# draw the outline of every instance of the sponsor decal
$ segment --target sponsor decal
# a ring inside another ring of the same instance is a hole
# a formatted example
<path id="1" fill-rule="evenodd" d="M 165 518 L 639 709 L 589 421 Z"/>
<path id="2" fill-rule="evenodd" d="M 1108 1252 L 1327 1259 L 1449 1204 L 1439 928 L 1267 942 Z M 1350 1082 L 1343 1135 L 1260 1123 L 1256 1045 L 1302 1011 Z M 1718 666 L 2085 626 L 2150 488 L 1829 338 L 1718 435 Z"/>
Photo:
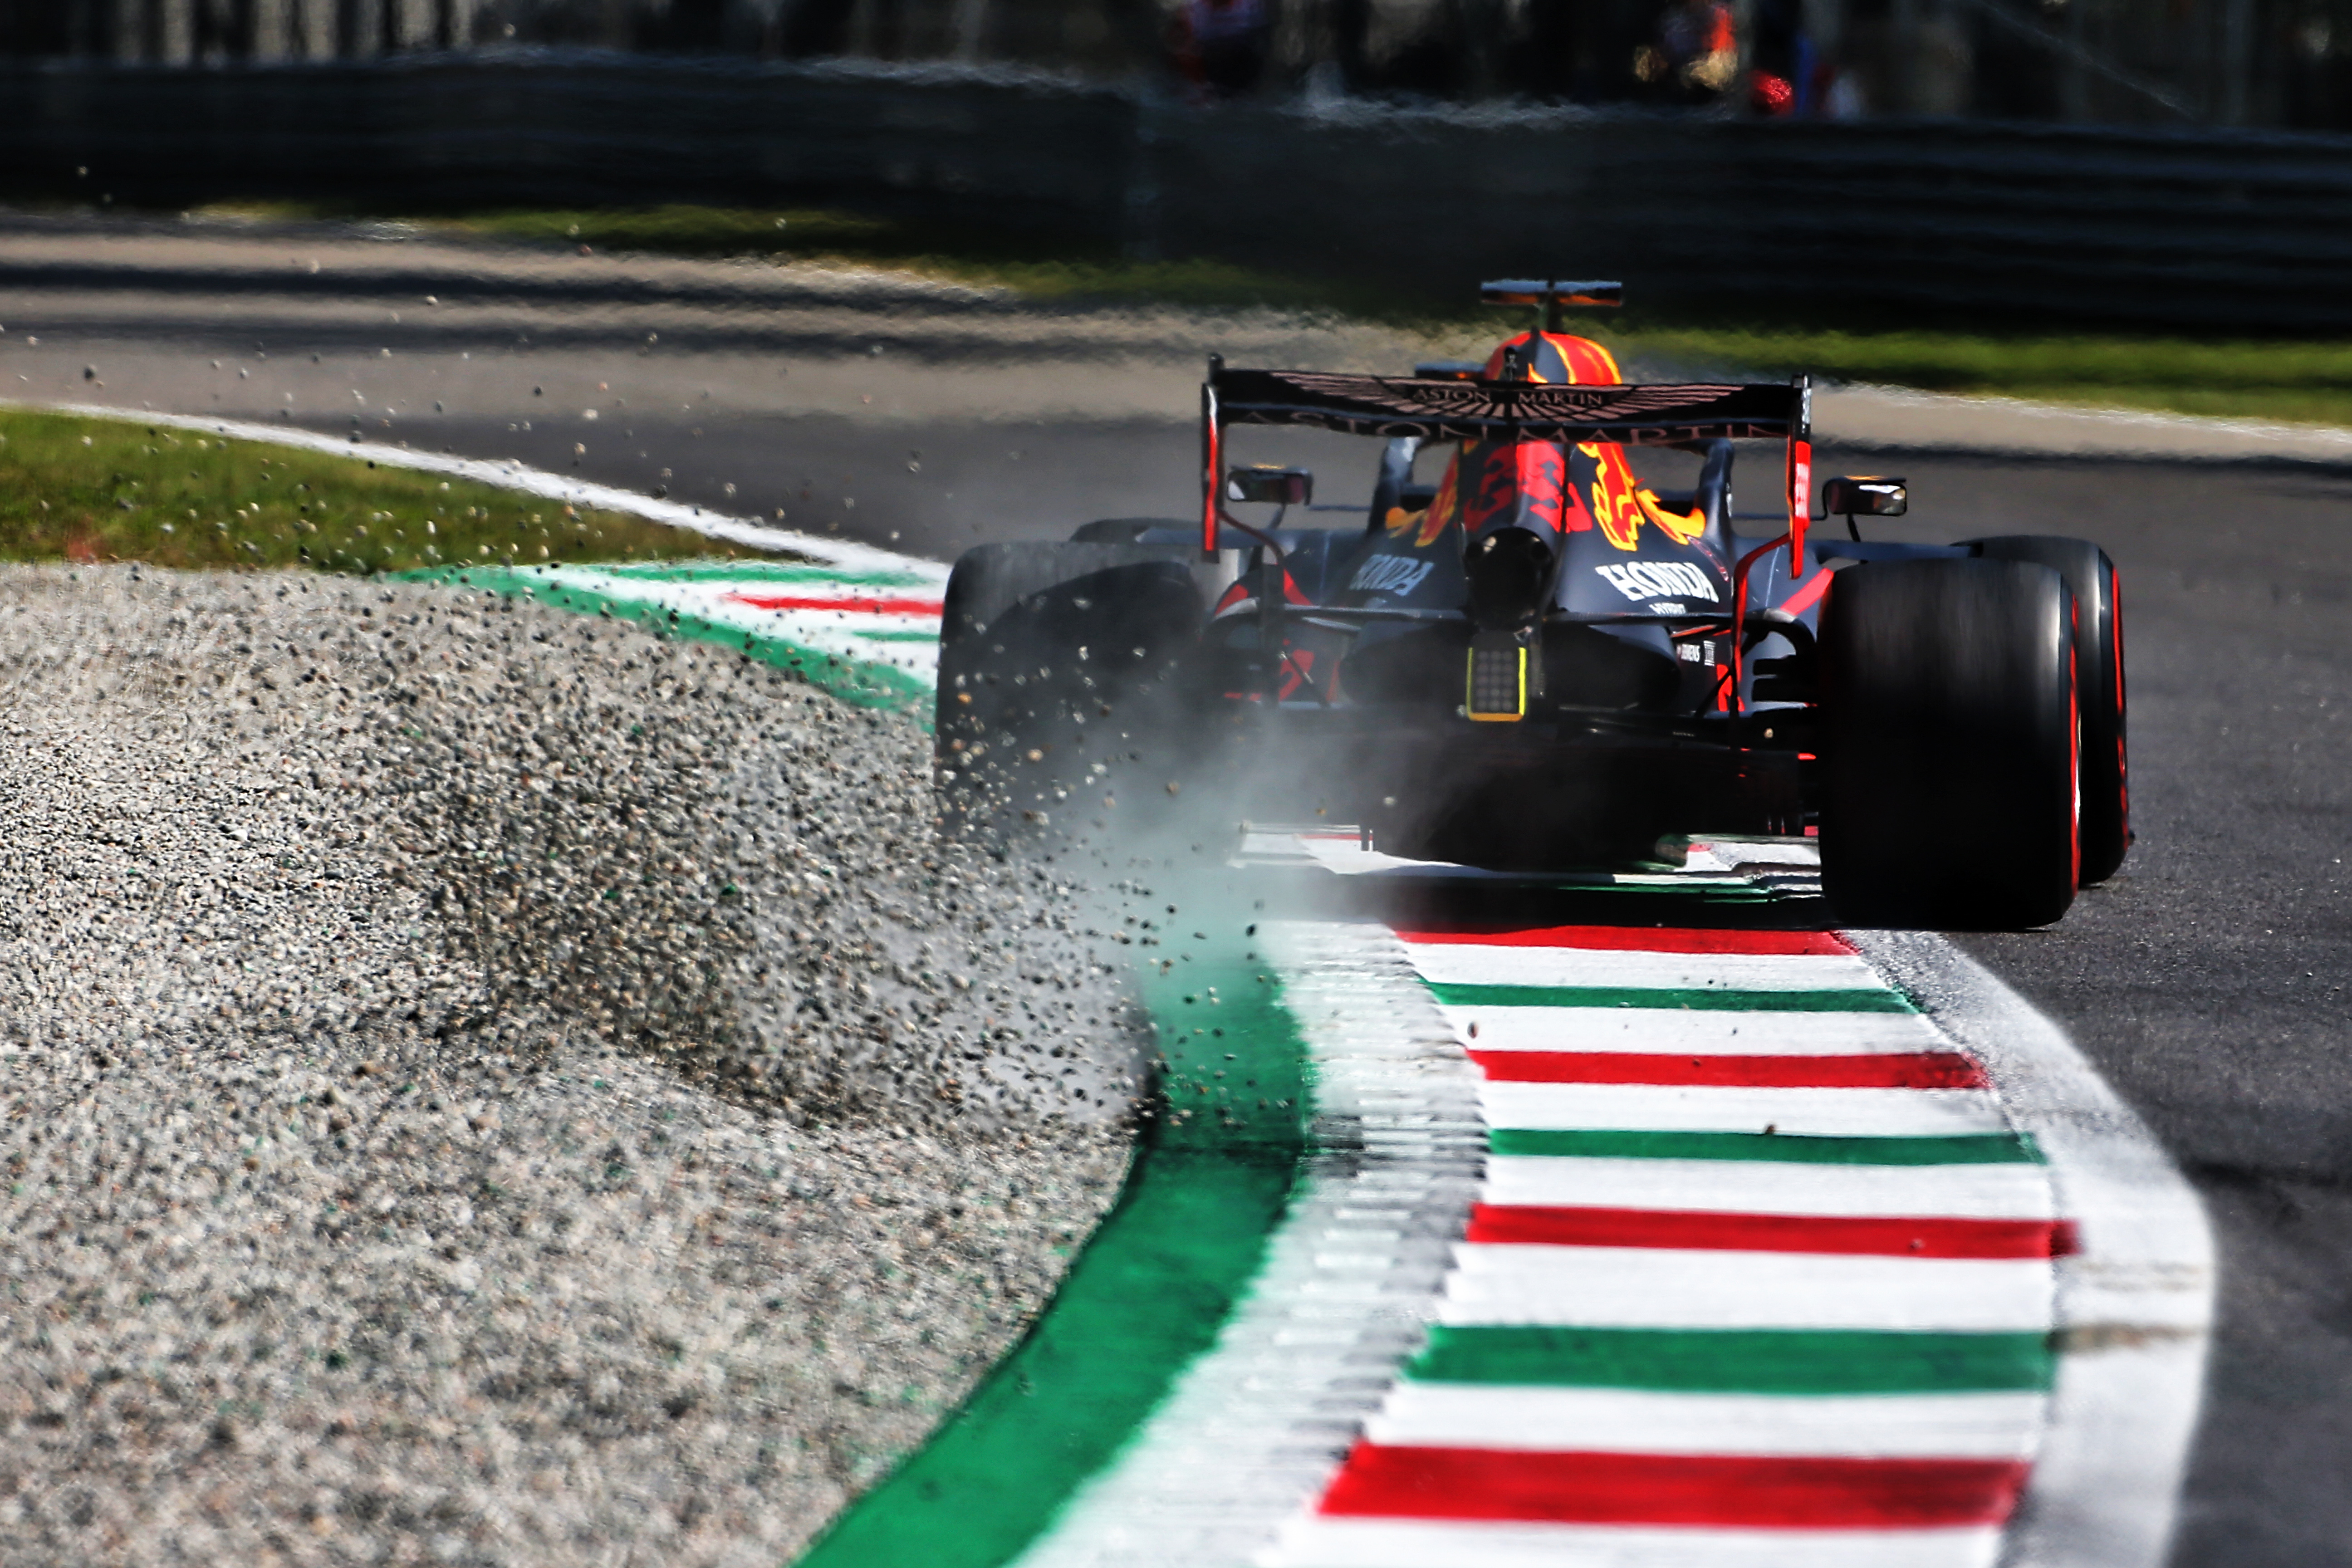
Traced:
<path id="1" fill-rule="evenodd" d="M 1453 522 L 1456 510 L 1458 463 L 1449 463 L 1439 490 L 1431 506 L 1421 511 L 1409 511 L 1401 507 L 1391 507 L 1383 521 L 1387 532 L 1391 538 L 1403 539 L 1410 535 L 1412 549 L 1424 549 L 1436 541 Z"/>
<path id="2" fill-rule="evenodd" d="M 1364 563 L 1349 584 L 1349 591 L 1402 596 L 1409 594 L 1434 570 L 1435 561 L 1392 554 L 1374 556 Z"/>
<path id="3" fill-rule="evenodd" d="M 1579 476 L 1591 495 L 1592 510 L 1601 531 L 1616 548 L 1630 552 L 1639 548 L 1639 531 L 1644 522 L 1656 527 L 1678 542 L 1687 544 L 1704 534 L 1705 520 L 1702 513 L 1678 514 L 1658 506 L 1655 496 L 1638 483 L 1621 446 L 1587 442 L 1577 447 Z"/>
<path id="4" fill-rule="evenodd" d="M 1687 563 L 1639 562 L 1596 566 L 1595 572 L 1631 601 L 1644 602 L 1668 597 L 1702 599 L 1712 602 L 1718 597 L 1714 584 L 1699 568 Z"/>

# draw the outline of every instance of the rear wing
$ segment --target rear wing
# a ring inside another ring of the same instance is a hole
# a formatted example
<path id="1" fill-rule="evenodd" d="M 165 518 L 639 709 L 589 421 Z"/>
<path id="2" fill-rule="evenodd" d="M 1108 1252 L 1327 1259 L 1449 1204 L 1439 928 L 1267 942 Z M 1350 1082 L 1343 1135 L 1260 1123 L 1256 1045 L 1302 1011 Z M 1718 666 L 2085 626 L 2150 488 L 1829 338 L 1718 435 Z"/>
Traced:
<path id="1" fill-rule="evenodd" d="M 1217 535 L 1224 427 L 1233 425 L 1300 426 L 1374 437 L 1419 437 L 1425 440 L 1523 439 L 1665 446 L 1720 438 L 1783 440 L 1787 445 L 1790 541 L 1799 558 L 1811 502 L 1810 378 L 1801 375 L 1786 384 L 1668 384 L 1640 385 L 1584 385 L 1229 368 L 1213 355 L 1202 390 L 1204 488 L 1202 550 L 1213 553 Z"/>

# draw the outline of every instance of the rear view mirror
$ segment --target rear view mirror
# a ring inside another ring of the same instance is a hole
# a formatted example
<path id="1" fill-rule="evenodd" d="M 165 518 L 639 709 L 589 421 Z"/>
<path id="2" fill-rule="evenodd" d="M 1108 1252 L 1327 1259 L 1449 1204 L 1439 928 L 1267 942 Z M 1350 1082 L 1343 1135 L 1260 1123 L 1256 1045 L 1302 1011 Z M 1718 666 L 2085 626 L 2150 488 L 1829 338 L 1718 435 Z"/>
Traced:
<path id="1" fill-rule="evenodd" d="M 1850 518 L 1861 515 L 1893 517 L 1905 515 L 1907 508 L 1906 482 L 1904 479 L 1864 476 L 1845 476 L 1825 479 L 1821 493 L 1824 516 L 1843 515 Z"/>
<path id="2" fill-rule="evenodd" d="M 1224 497 L 1229 501 L 1282 505 L 1305 505 L 1311 501 L 1314 479 L 1310 469 L 1264 465 L 1234 468 L 1228 474 Z"/>

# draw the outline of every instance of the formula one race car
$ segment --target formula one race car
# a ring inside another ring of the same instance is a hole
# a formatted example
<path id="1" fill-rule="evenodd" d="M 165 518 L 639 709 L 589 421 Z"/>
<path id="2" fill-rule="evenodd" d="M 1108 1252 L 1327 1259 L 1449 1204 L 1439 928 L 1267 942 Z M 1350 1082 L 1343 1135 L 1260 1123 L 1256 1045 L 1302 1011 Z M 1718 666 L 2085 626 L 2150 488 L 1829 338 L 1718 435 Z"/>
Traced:
<path id="1" fill-rule="evenodd" d="M 1809 384 L 1627 385 L 1605 348 L 1559 331 L 1563 308 L 1618 301 L 1616 283 L 1488 283 L 1487 301 L 1535 307 L 1539 320 L 1479 365 L 1423 365 L 1410 377 L 1230 368 L 1213 357 L 1202 393 L 1202 508 L 1199 521 L 1115 520 L 1087 524 L 1071 542 L 985 544 L 957 563 L 946 594 L 935 752 L 942 784 L 966 818 L 1067 820 L 1178 790 L 1225 819 L 1353 824 L 1393 854 L 1537 872 L 1654 858 L 1666 836 L 1818 833 L 1826 893 L 1848 923 L 1948 928 L 2034 926 L 2062 916 L 2078 888 L 2114 873 L 2129 844 L 2121 626 L 2114 563 L 2092 543 L 2006 535 L 1941 546 L 1862 541 L 1853 518 L 1905 511 L 1901 479 L 1829 479 L 1822 516 L 1844 515 L 1850 540 L 1812 538 Z M 1300 468 L 1225 466 L 1227 433 L 1234 426 L 1310 426 L 1383 441 L 1368 514 L 1311 509 L 1312 476 Z M 1778 442 L 1777 504 L 1753 536 L 1732 510 L 1734 442 Z M 1664 494 L 1637 479 L 1627 448 L 1678 447 L 1699 459 L 1693 489 Z M 1443 478 L 1418 483 L 1416 461 L 1439 455 Z"/>

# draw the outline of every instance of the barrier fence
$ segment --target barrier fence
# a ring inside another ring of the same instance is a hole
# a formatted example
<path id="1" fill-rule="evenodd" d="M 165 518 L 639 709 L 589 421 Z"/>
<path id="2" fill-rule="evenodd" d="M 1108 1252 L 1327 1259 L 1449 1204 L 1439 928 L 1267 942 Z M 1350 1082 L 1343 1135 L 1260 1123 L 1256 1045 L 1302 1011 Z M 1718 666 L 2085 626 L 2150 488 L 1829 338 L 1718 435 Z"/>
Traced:
<path id="1" fill-rule="evenodd" d="M 1795 306 L 1874 301 L 2195 327 L 2340 330 L 2352 322 L 2352 137 L 2268 132 L 2007 125 L 1979 121 L 1767 122 L 1631 111 L 1238 104 L 1200 109 L 1142 93 L 1007 69 L 603 56 L 175 69 L 60 65 L 0 70 L 0 195 L 167 206 L 228 198 L 321 199 L 383 207 L 487 204 L 813 203 L 1025 229 L 1141 256 L 1205 257 L 1454 299 L 1465 275 L 1539 272 L 1635 278 L 1647 300 L 1738 295 Z"/>

